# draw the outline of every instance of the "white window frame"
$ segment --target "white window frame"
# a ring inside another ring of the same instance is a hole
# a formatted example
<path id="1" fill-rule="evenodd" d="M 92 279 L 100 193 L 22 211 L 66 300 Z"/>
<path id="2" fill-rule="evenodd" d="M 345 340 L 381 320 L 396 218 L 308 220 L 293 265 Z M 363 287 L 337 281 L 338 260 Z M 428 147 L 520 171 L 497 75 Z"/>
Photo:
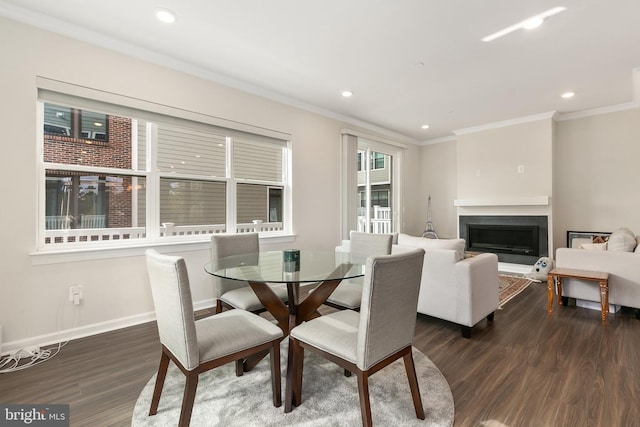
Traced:
<path id="1" fill-rule="evenodd" d="M 403 168 L 403 155 L 407 145 L 384 137 L 368 134 L 360 131 L 349 129 L 341 130 L 342 138 L 341 173 L 341 214 L 342 218 L 341 239 L 348 239 L 351 230 L 357 230 L 357 208 L 358 204 L 357 183 L 357 160 L 358 150 L 365 148 L 369 151 L 375 151 L 392 156 L 392 180 L 391 187 L 392 201 L 391 205 L 392 211 L 392 232 L 400 232 L 404 223 L 403 216 L 402 172 Z M 365 170 L 370 170 L 370 158 L 365 154 L 362 162 Z M 367 177 L 367 192 L 371 191 Z M 369 222 L 369 210 L 367 210 L 367 222 Z"/>
<path id="2" fill-rule="evenodd" d="M 147 144 L 146 170 L 138 170 L 137 147 L 133 144 L 131 169 L 106 168 L 44 162 L 44 102 L 68 105 L 75 108 L 97 111 L 134 118 L 132 126 L 138 126 L 136 118 L 153 122 L 153 116 L 195 123 L 210 129 L 223 129 L 226 135 L 226 176 L 213 179 L 227 182 L 227 234 L 236 233 L 236 199 L 234 190 L 237 182 L 277 185 L 283 187 L 283 230 L 261 233 L 260 239 L 275 243 L 293 241 L 292 193 L 291 176 L 291 135 L 197 113 L 175 108 L 49 79 L 37 77 L 39 96 L 37 103 L 37 174 L 38 178 L 37 203 L 38 208 L 36 241 L 32 255 L 43 255 L 36 263 L 64 262 L 73 259 L 90 259 L 108 257 L 128 256 L 132 254 L 140 254 L 148 247 L 162 245 L 179 245 L 182 250 L 201 250 L 210 244 L 211 234 L 160 237 L 160 207 L 159 194 L 160 178 L 170 174 L 156 171 L 153 166 L 157 160 L 157 138 L 150 138 L 153 144 Z M 53 169 L 143 177 L 147 182 L 146 237 L 134 239 L 62 244 L 45 244 L 45 177 L 47 169 Z M 233 176 L 232 163 L 233 136 L 269 141 L 279 141 L 282 147 L 282 182 L 237 179 Z M 111 106 L 106 112 L 102 106 Z M 180 176 L 186 180 L 190 177 Z M 192 177 L 199 180 L 203 177 Z"/>
<path id="3" fill-rule="evenodd" d="M 382 163 L 382 167 L 379 168 L 374 166 L 369 168 L 371 171 L 384 169 L 386 166 L 386 162 L 384 157 L 383 156 Z M 376 150 L 370 150 L 368 151 L 373 151 L 377 153 L 385 154 L 389 154 L 382 151 Z M 369 161 L 373 161 L 374 165 L 375 163 L 375 159 L 371 159 L 370 157 Z"/>

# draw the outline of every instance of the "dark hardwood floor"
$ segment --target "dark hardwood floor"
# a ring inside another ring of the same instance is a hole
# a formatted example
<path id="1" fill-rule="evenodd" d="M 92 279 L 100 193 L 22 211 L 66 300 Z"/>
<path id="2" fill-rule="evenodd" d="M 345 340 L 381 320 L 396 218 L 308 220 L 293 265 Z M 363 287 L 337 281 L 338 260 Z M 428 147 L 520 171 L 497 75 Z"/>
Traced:
<path id="1" fill-rule="evenodd" d="M 462 338 L 458 326 L 422 315 L 418 319 L 414 344 L 438 366 L 450 384 L 455 404 L 455 426 L 517 427 L 523 426 L 634 426 L 640 422 L 640 322 L 628 308 L 610 316 L 607 326 L 600 325 L 600 312 L 572 306 L 555 309 L 552 318 L 546 315 L 546 285 L 534 283 L 495 314 L 494 323 L 483 321 L 474 328 L 471 340 Z M 156 370 L 160 352 L 155 322 L 69 342 L 58 356 L 38 366 L 17 372 L 0 374 L 0 403 L 69 403 L 72 426 L 128 426 L 138 394 Z"/>

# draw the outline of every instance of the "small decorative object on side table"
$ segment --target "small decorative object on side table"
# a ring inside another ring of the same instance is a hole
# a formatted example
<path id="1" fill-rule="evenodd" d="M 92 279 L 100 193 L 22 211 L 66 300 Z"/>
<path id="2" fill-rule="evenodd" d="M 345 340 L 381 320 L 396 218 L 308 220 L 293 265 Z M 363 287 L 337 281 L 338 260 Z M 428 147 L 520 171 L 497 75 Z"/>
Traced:
<path id="1" fill-rule="evenodd" d="M 548 314 L 552 316 L 553 310 L 553 289 L 554 281 L 557 287 L 558 305 L 562 307 L 562 278 L 571 278 L 590 281 L 597 282 L 599 286 L 601 303 L 601 311 L 602 325 L 606 324 L 606 319 L 609 312 L 608 291 L 608 283 L 609 273 L 584 270 L 565 268 L 555 268 L 548 273 L 547 283 L 548 285 Z"/>

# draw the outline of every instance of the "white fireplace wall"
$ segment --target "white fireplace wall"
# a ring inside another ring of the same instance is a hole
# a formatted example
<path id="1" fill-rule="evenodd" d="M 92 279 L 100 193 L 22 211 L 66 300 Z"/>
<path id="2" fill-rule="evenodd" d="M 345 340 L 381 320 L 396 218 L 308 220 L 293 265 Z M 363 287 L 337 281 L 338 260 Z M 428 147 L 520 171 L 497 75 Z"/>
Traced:
<path id="1" fill-rule="evenodd" d="M 420 205 L 419 222 L 407 223 L 406 231 L 417 236 L 423 231 L 427 214 L 427 196 L 432 195 L 432 219 L 439 237 L 453 238 L 458 236 L 458 215 L 548 215 L 550 228 L 552 223 L 552 154 L 554 124 L 551 114 L 509 122 L 504 122 L 457 132 L 456 141 L 444 140 L 423 146 L 420 155 L 421 172 L 419 189 Z M 524 173 L 518 173 L 518 166 L 524 166 Z M 462 201 L 457 207 L 455 201 Z M 470 202 L 473 206 L 463 205 Z"/>
<path id="2" fill-rule="evenodd" d="M 490 205 L 495 202 L 499 203 L 504 200 L 513 200 L 517 203 L 519 199 L 524 200 L 535 197 L 552 195 L 552 180 L 553 124 L 552 115 L 542 119 L 486 129 L 482 128 L 470 129 L 457 132 L 457 199 L 486 200 Z"/>
<path id="3" fill-rule="evenodd" d="M 521 119 L 518 123 L 506 122 L 487 127 L 469 129 L 457 132 L 457 197 L 453 204 L 457 206 L 457 215 L 539 215 L 548 217 L 548 243 L 549 253 L 553 253 L 553 224 L 552 213 L 554 124 L 552 114 Z"/>
<path id="4" fill-rule="evenodd" d="M 434 224 L 440 237 L 457 237 L 457 215 L 482 214 L 528 214 L 535 215 L 548 214 L 553 237 L 553 248 L 566 246 L 566 230 L 589 231 L 612 231 L 619 227 L 627 227 L 640 235 L 640 198 L 632 196 L 637 193 L 637 160 L 640 156 L 640 108 L 623 105 L 609 110 L 603 109 L 580 115 L 560 115 L 559 120 L 553 123 L 553 173 L 543 165 L 533 166 L 525 159 L 525 175 L 532 173 L 535 182 L 522 183 L 523 191 L 535 196 L 540 183 L 539 195 L 549 195 L 549 206 L 504 206 L 466 207 L 454 206 L 454 200 L 467 200 L 476 198 L 467 182 L 474 177 L 460 169 L 473 167 L 457 159 L 458 141 L 453 139 L 434 141 L 420 148 L 421 176 L 415 180 L 420 182 L 420 195 L 424 195 L 424 202 L 420 202 L 419 222 L 408 224 L 407 231 L 419 235 L 422 231 L 426 214 L 426 194 L 434 195 L 433 212 Z M 532 127 L 539 128 L 537 123 L 515 125 L 512 141 L 524 158 L 533 157 L 538 144 L 530 142 Z M 476 140 L 480 145 L 485 142 L 481 131 L 458 135 L 458 140 L 463 139 L 469 144 Z M 501 139 L 510 130 L 504 125 L 504 129 L 495 128 Z M 497 194 L 513 189 L 498 185 Z M 552 180 L 554 187 L 552 194 L 546 190 Z M 480 196 L 490 200 L 491 196 L 483 191 Z M 458 180 L 460 189 L 466 194 L 457 194 Z M 550 132 L 544 130 L 539 132 L 543 137 Z M 485 146 L 492 147 L 493 143 L 489 140 Z M 488 162 L 483 172 L 494 162 Z M 510 161 L 517 164 L 517 158 Z M 487 181 L 481 181 L 488 188 Z"/>

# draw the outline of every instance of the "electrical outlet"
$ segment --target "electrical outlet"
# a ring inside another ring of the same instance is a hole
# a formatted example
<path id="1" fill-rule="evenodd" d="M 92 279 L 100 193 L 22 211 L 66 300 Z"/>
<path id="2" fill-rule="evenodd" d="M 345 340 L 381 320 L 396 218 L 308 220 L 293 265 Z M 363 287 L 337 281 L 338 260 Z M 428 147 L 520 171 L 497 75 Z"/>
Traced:
<path id="1" fill-rule="evenodd" d="M 520 175 L 521 174 L 525 173 L 525 166 L 523 165 L 518 165 L 517 167 L 517 171 Z"/>
<path id="2" fill-rule="evenodd" d="M 81 300 L 83 299 L 83 290 L 81 285 L 74 285 L 69 288 L 69 301 L 73 303 L 75 305 L 79 305 Z"/>

